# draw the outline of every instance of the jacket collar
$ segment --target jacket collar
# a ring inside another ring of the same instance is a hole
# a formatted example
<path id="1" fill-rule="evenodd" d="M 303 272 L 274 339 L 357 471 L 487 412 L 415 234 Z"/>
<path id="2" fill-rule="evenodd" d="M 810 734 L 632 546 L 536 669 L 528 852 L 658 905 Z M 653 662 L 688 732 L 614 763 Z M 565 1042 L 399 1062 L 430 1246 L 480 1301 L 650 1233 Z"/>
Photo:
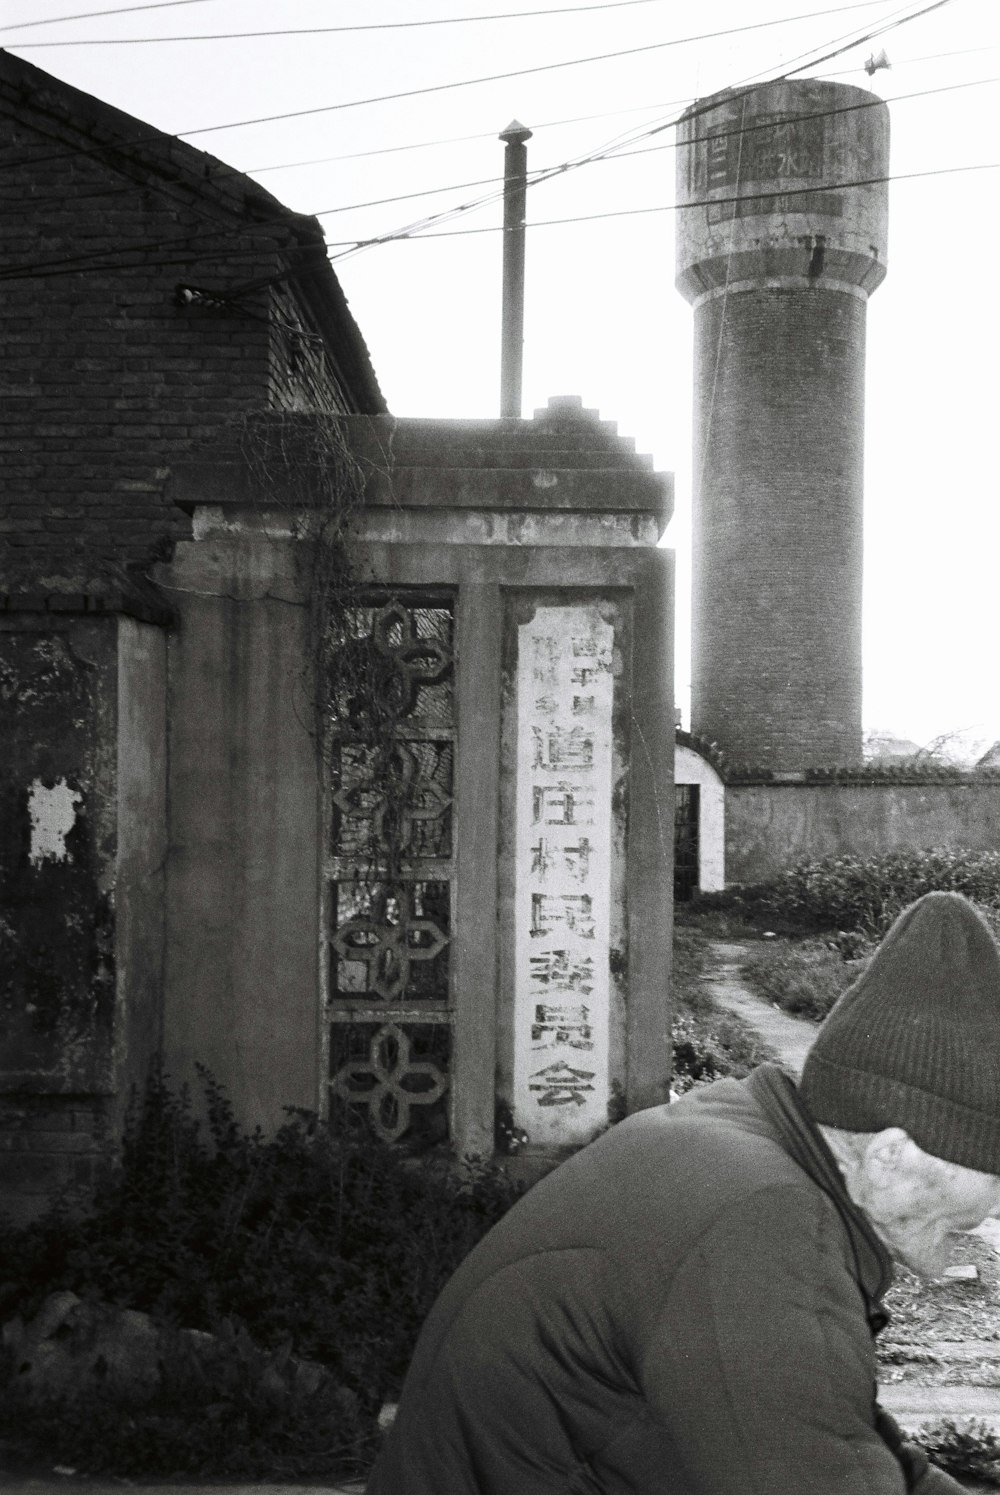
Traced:
<path id="1" fill-rule="evenodd" d="M 893 1274 L 891 1258 L 864 1215 L 851 1200 L 833 1153 L 805 1108 L 792 1079 L 777 1064 L 767 1063 L 758 1067 L 746 1082 L 751 1093 L 775 1128 L 784 1149 L 828 1196 L 840 1214 L 850 1241 L 856 1268 L 856 1277 L 864 1297 L 868 1320 L 873 1334 L 879 1333 L 890 1320 L 880 1301 L 892 1282 Z"/>

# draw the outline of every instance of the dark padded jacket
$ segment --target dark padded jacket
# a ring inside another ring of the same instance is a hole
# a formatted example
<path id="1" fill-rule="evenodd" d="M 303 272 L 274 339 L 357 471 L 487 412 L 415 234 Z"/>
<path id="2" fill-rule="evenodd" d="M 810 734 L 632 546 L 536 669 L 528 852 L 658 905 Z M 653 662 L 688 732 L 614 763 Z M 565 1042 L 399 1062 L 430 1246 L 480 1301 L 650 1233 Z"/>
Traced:
<path id="1" fill-rule="evenodd" d="M 849 1200 L 831 1152 L 800 1104 L 794 1085 L 775 1065 L 764 1065 L 745 1081 L 720 1081 L 622 1122 L 537 1184 L 482 1241 L 456 1272 L 428 1317 L 404 1387 L 399 1413 L 368 1485 L 368 1495 L 849 1495 L 943 1495 L 959 1486 L 899 1439 L 898 1428 L 876 1408 L 874 1334 L 886 1321 L 879 1302 L 892 1277 L 884 1247 Z"/>

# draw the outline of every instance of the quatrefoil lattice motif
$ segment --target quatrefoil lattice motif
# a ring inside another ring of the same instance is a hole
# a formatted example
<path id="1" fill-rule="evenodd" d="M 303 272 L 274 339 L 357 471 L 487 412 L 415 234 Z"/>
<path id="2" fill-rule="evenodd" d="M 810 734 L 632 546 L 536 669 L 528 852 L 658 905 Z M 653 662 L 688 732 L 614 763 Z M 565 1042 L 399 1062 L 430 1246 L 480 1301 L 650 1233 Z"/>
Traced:
<path id="1" fill-rule="evenodd" d="M 412 896 L 406 889 L 394 894 L 381 892 L 370 915 L 360 915 L 345 921 L 335 932 L 331 942 L 342 959 L 364 963 L 367 970 L 367 989 L 387 1001 L 397 1001 L 403 996 L 409 981 L 412 963 L 433 960 L 448 942 L 449 937 L 433 919 L 413 915 Z"/>
<path id="2" fill-rule="evenodd" d="M 372 626 L 371 640 L 380 658 L 377 686 L 381 706 L 394 717 L 408 716 L 415 708 L 420 687 L 438 684 L 445 679 L 452 667 L 451 654 L 439 640 L 418 636 L 414 617 L 411 611 L 397 602 L 390 602 L 375 615 Z"/>
<path id="3" fill-rule="evenodd" d="M 413 844 L 417 824 L 438 819 L 452 803 L 452 796 L 435 780 L 422 771 L 413 747 L 400 741 L 393 744 L 387 771 L 380 782 L 370 776 L 342 785 L 332 796 L 333 803 L 344 815 L 369 819 L 374 844 L 393 849 L 404 856 Z"/>
<path id="4" fill-rule="evenodd" d="M 409 1127 L 411 1107 L 434 1104 L 448 1088 L 448 1078 L 432 1061 L 413 1058 L 411 1040 L 405 1031 L 395 1023 L 390 1022 L 379 1028 L 370 1039 L 367 1058 L 351 1060 L 340 1067 L 331 1079 L 331 1092 L 353 1105 L 366 1105 L 373 1129 L 386 1141 L 397 1141 Z"/>

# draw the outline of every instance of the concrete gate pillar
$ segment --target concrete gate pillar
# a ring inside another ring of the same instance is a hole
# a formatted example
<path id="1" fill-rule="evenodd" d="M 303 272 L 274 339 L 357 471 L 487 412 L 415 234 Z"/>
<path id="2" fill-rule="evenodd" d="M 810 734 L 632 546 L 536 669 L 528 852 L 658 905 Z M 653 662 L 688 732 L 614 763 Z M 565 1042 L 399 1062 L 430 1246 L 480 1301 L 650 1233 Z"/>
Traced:
<path id="1" fill-rule="evenodd" d="M 371 777 L 374 758 L 349 711 L 332 728 L 326 783 L 314 784 L 315 911 L 283 903 L 282 936 L 297 918 L 300 950 L 314 939 L 314 991 L 304 960 L 278 996 L 247 949 L 276 926 L 260 904 L 231 932 L 243 995 L 228 999 L 229 1041 L 213 1041 L 217 1064 L 268 1071 L 267 1039 L 279 1000 L 299 1033 L 298 1059 L 281 1048 L 285 1089 L 312 1089 L 322 1111 L 331 1093 L 366 1110 L 383 1135 L 484 1155 L 514 1145 L 528 1175 L 536 1174 L 622 1115 L 665 1099 L 668 1085 L 672 869 L 672 555 L 656 546 L 671 510 L 672 485 L 592 413 L 571 401 L 554 403 L 531 421 L 436 421 L 346 417 L 342 426 L 366 480 L 364 504 L 351 519 L 347 555 L 356 588 L 344 648 L 365 648 L 394 703 L 389 787 Z M 296 543 L 278 491 L 251 500 L 252 474 L 214 465 L 177 474 L 176 497 L 196 509 L 195 543 L 180 548 L 171 579 L 182 610 L 186 592 L 252 593 L 256 648 L 274 657 L 260 630 L 295 635 L 288 550 Z M 223 676 L 239 620 L 213 623 L 211 648 L 190 636 L 172 683 L 171 742 L 205 731 L 205 669 L 220 679 L 215 695 L 230 724 L 247 716 L 224 703 Z M 301 839 L 310 814 L 302 781 L 299 810 L 268 819 L 269 851 L 304 887 L 311 855 Z M 290 753 L 303 780 L 302 734 L 288 693 L 285 720 L 251 751 L 288 798 L 288 777 L 275 771 L 274 754 Z M 173 800 L 189 888 L 202 798 L 191 783 Z M 187 1048 L 200 1017 L 169 974 L 167 1029 Z M 197 918 L 178 888 L 173 913 L 186 969 L 199 965 Z M 400 857 L 391 871 L 369 849 L 390 816 Z M 261 1087 L 233 1073 L 230 1087 L 257 1100 L 255 1120 L 269 1121 Z M 320 1014 L 315 1044 L 306 1052 L 303 1014 L 311 1002 Z M 173 756 L 190 774 L 205 756 L 178 745 Z"/>

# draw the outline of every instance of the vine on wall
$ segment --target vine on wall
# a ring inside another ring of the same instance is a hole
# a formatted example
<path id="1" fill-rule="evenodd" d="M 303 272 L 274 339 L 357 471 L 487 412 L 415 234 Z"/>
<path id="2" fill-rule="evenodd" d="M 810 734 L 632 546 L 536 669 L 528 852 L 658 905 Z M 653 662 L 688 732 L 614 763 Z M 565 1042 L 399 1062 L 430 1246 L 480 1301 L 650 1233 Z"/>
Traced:
<path id="1" fill-rule="evenodd" d="M 348 549 L 355 521 L 364 506 L 367 480 L 379 465 L 359 459 L 349 444 L 344 422 L 335 415 L 251 414 L 240 423 L 240 451 L 259 502 L 279 492 L 281 507 L 295 514 L 296 561 L 307 608 L 307 681 L 314 714 L 314 740 L 329 809 L 324 850 L 332 1091 L 347 1102 L 366 1105 L 373 1128 L 388 1140 L 444 1141 L 450 1041 L 449 958 L 452 867 L 452 797 L 454 758 L 453 621 L 446 597 L 384 587 L 362 571 Z"/>

